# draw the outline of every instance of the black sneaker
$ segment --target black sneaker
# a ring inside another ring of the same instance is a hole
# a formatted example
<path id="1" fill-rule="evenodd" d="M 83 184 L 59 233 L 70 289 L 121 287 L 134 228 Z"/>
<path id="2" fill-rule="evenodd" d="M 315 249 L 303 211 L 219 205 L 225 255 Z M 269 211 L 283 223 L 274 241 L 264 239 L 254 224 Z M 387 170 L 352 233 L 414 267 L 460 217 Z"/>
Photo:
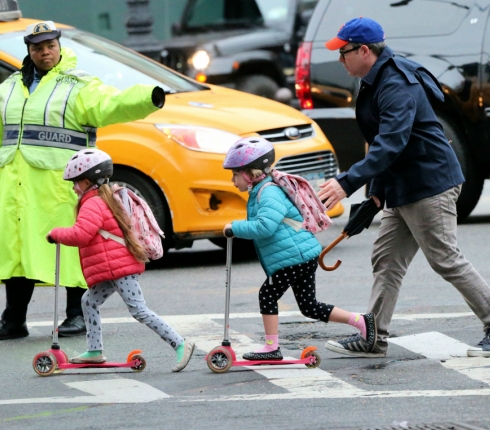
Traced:
<path id="1" fill-rule="evenodd" d="M 283 360 L 283 357 L 279 346 L 278 349 L 270 352 L 252 352 L 243 354 L 243 359 L 248 360 L 260 361 L 261 360 L 279 360 L 277 361 Z"/>
<path id="2" fill-rule="evenodd" d="M 340 340 L 338 342 L 332 341 L 328 341 L 325 345 L 326 349 L 340 354 L 353 356 L 370 358 L 385 357 L 387 353 L 377 349 L 376 351 L 377 335 L 376 319 L 374 313 L 371 313 L 363 315 L 366 327 L 366 339 L 362 337 L 360 333 L 357 334 L 349 338 Z"/>
<path id="3" fill-rule="evenodd" d="M 478 344 L 476 347 L 472 347 L 468 348 L 467 353 L 468 357 L 490 357 L 490 330 L 487 330 L 483 339 Z"/>
<path id="4" fill-rule="evenodd" d="M 16 339 L 29 336 L 29 334 L 26 323 L 17 323 L 9 322 L 4 320 L 0 320 L 0 340 Z"/>
<path id="5" fill-rule="evenodd" d="M 65 319 L 62 324 L 58 328 L 58 335 L 61 337 L 67 337 L 74 336 L 80 334 L 86 333 L 86 329 L 85 322 L 83 316 L 78 315 L 78 316 L 73 317 Z"/>

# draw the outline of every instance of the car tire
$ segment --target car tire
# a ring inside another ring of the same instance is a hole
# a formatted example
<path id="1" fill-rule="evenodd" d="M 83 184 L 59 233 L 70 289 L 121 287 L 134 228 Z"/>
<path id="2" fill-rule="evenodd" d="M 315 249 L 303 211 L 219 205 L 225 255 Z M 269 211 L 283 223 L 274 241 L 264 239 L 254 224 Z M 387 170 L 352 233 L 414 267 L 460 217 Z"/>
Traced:
<path id="1" fill-rule="evenodd" d="M 459 197 L 457 203 L 458 222 L 461 222 L 469 216 L 479 201 L 484 185 L 484 179 L 479 173 L 463 140 L 453 126 L 444 118 L 438 117 L 443 127 L 445 135 L 451 144 L 461 165 L 465 180 Z"/>
<path id="2" fill-rule="evenodd" d="M 146 201 L 150 207 L 160 227 L 164 231 L 166 238 L 162 241 L 165 254 L 170 247 L 170 239 L 172 236 L 172 230 L 168 207 L 163 195 L 151 181 L 151 180 L 142 174 L 126 168 L 114 166 L 114 172 L 111 178 L 111 184 L 117 183 L 118 185 L 126 187 L 132 190 L 137 195 Z"/>
<path id="3" fill-rule="evenodd" d="M 278 84 L 272 79 L 270 77 L 263 75 L 251 75 L 242 77 L 238 80 L 236 88 L 241 91 L 271 99 L 275 99 L 277 91 L 279 88 Z"/>

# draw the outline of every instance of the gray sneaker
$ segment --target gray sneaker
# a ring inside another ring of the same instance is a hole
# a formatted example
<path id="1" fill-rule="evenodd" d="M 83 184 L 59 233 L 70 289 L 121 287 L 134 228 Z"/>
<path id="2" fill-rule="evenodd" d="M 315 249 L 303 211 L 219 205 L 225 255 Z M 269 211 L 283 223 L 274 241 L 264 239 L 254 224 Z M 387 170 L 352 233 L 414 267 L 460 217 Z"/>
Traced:
<path id="1" fill-rule="evenodd" d="M 478 344 L 476 347 L 472 347 L 468 348 L 467 353 L 468 357 L 490 357 L 490 330 L 487 330 L 483 339 Z"/>
<path id="2" fill-rule="evenodd" d="M 189 362 L 191 358 L 195 348 L 195 344 L 184 339 L 184 354 L 181 360 L 172 368 L 172 372 L 179 372 L 185 368 Z"/>

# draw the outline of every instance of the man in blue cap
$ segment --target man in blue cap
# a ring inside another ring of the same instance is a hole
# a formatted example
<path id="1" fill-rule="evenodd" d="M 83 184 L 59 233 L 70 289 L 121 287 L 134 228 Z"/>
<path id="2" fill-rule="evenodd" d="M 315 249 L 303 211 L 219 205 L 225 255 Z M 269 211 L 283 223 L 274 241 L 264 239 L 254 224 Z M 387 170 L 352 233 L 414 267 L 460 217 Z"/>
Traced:
<path id="1" fill-rule="evenodd" d="M 458 249 L 456 234 L 457 219 L 456 204 L 464 178 L 459 162 L 431 105 L 431 101 L 445 101 L 442 88 L 434 76 L 420 64 L 396 55 L 386 45 L 384 32 L 380 24 L 368 18 L 361 17 L 351 20 L 341 27 L 337 35 L 325 44 L 329 50 L 339 50 L 340 60 L 349 75 L 362 78 L 356 105 L 356 119 L 370 149 L 363 160 L 355 164 L 348 170 L 325 182 L 318 194 L 328 209 L 366 184 L 370 182 L 369 195 L 380 208 L 386 202 L 378 235 L 373 247 L 372 258 L 374 280 L 367 312 L 377 314 L 377 344 L 369 349 L 362 337 L 356 336 L 336 342 L 328 341 L 325 346 L 329 350 L 347 355 L 365 357 L 385 357 L 388 346 L 389 327 L 404 276 L 416 252 L 421 248 L 431 267 L 460 292 L 472 310 L 484 325 L 485 336 L 478 346 L 467 349 L 467 355 L 490 357 L 490 287 Z"/>

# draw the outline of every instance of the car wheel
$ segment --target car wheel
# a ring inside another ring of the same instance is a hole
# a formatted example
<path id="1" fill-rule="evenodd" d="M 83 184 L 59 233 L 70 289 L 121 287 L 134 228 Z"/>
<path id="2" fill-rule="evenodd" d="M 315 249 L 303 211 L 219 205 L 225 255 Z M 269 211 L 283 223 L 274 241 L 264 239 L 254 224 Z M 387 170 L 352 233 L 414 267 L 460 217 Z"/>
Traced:
<path id="1" fill-rule="evenodd" d="M 135 172 L 131 170 L 115 166 L 113 174 L 111 178 L 111 184 L 117 184 L 132 190 L 137 195 L 147 202 L 157 220 L 160 227 L 164 232 L 166 237 L 163 241 L 163 245 L 165 253 L 170 247 L 170 239 L 172 236 L 172 230 L 169 213 L 169 210 L 164 197 L 155 186 L 150 182 L 151 180 L 140 173 Z"/>
<path id="2" fill-rule="evenodd" d="M 239 79 L 237 83 L 237 88 L 238 90 L 253 94 L 271 99 L 275 99 L 276 93 L 279 88 L 276 82 L 269 77 L 264 75 L 248 75 L 250 76 L 245 76 Z"/>
<path id="3" fill-rule="evenodd" d="M 458 223 L 468 217 L 477 204 L 480 198 L 483 189 L 484 179 L 479 173 L 466 146 L 463 144 L 463 140 L 453 126 L 450 125 L 449 121 L 444 118 L 439 118 L 444 130 L 447 139 L 451 141 L 451 144 L 461 165 L 465 181 L 463 185 L 462 190 L 457 202 Z"/>

